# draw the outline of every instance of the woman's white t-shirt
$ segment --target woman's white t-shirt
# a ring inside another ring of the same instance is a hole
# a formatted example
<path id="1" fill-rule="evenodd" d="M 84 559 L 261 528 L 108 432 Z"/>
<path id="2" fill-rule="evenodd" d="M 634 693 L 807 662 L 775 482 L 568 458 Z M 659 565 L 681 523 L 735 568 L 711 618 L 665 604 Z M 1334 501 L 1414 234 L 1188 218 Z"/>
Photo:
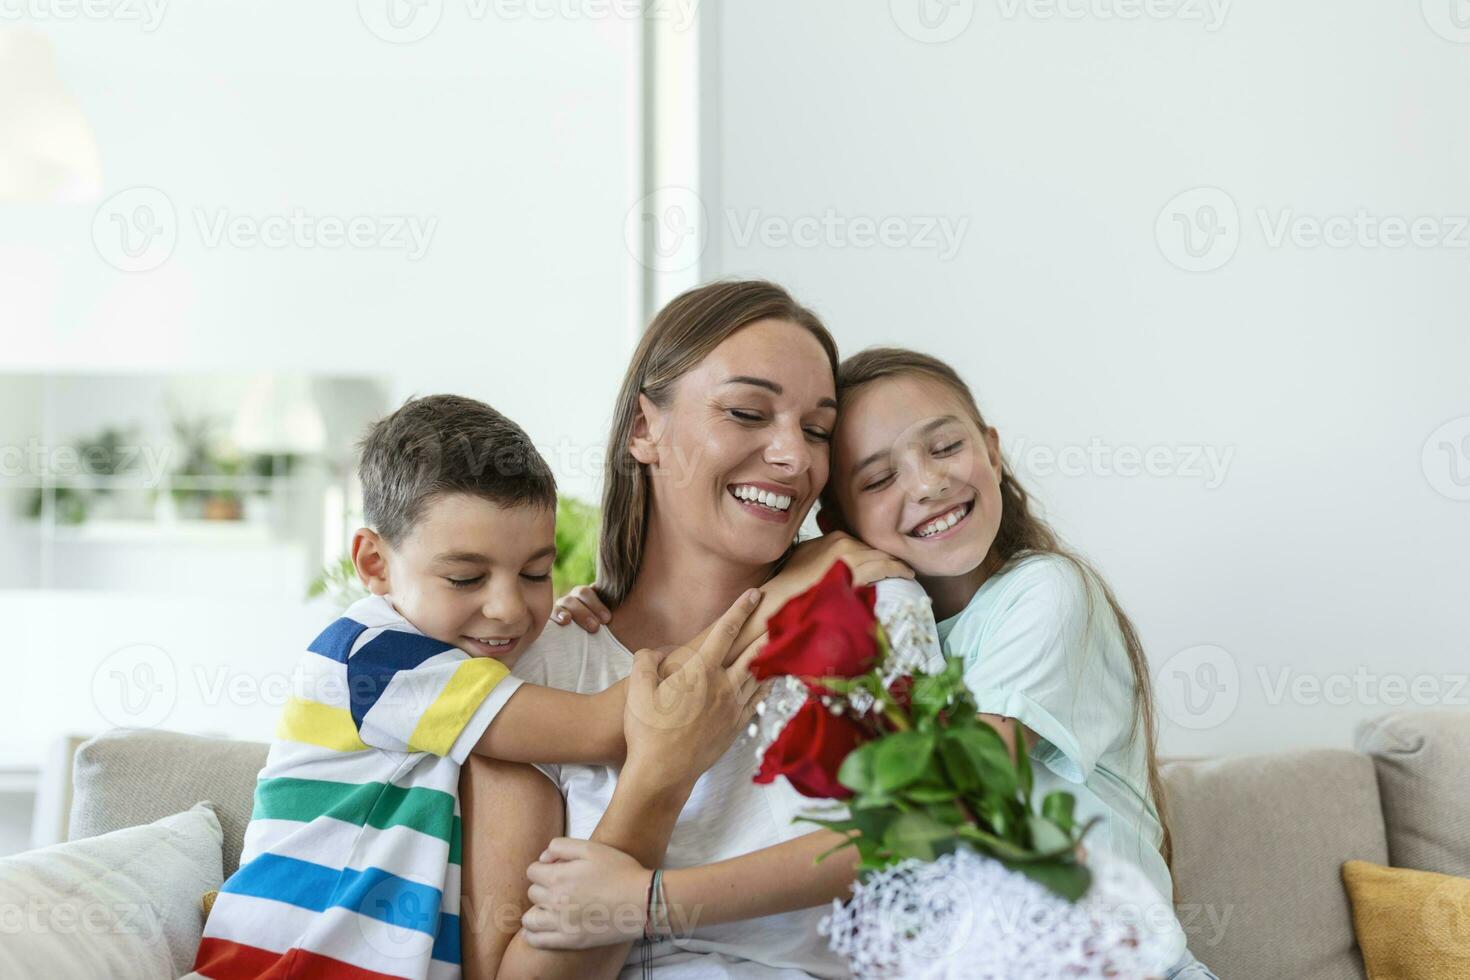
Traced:
<path id="1" fill-rule="evenodd" d="M 751 782 L 759 764 L 753 739 L 743 732 L 726 752 L 698 781 L 675 826 L 663 867 L 682 868 L 723 860 L 802 836 L 817 829 L 814 825 L 794 822 L 799 810 L 811 807 L 783 778 L 762 786 Z M 846 963 L 831 952 L 816 926 L 828 910 L 826 906 L 724 924 L 694 927 L 689 935 L 655 944 L 650 951 L 659 976 L 686 980 L 797 980 L 804 977 L 846 977 Z M 574 624 L 563 626 L 552 623 L 516 665 L 512 674 L 532 683 L 583 693 L 597 693 L 629 675 L 633 656 L 605 627 L 590 635 Z M 566 836 L 588 839 L 611 801 L 618 770 L 609 767 L 585 765 L 538 766 L 558 787 L 566 803 Z M 621 976 L 627 980 L 639 977 L 640 943 L 635 945 Z"/>

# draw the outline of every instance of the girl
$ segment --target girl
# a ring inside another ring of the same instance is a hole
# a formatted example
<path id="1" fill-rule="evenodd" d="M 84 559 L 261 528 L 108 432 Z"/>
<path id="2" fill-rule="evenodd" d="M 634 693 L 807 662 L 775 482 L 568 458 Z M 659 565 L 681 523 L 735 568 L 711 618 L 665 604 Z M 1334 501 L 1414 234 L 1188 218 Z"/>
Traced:
<path id="1" fill-rule="evenodd" d="M 1019 721 L 1036 767 L 1037 794 L 1063 788 L 1076 796 L 1079 819 L 1101 818 L 1085 842 L 1090 850 L 1108 852 L 1137 864 L 1164 897 L 1173 893 L 1168 863 L 1170 843 L 1157 761 L 1149 675 L 1137 634 L 1106 584 L 1088 564 L 1062 547 L 1049 527 L 1031 511 L 1027 494 L 1001 457 L 997 431 L 986 424 L 968 387 L 949 366 L 930 356 L 894 348 L 876 348 L 845 360 L 838 373 L 839 413 L 831 479 L 821 496 L 823 530 L 848 530 L 868 545 L 909 564 L 930 596 L 946 653 L 966 659 L 966 677 L 982 714 L 1009 741 L 1012 719 Z M 775 856 L 788 844 L 713 867 L 670 872 L 663 877 L 670 903 L 703 905 L 704 918 L 723 917 L 722 892 L 743 892 L 735 880 L 747 881 L 775 906 L 785 888 Z M 533 882 L 559 874 L 535 896 L 543 903 L 606 899 L 609 887 L 593 881 L 637 881 L 626 857 L 580 843 L 559 844 L 529 872 Z M 1168 978 L 1196 980 L 1214 976 L 1190 955 L 1170 908 L 1159 910 L 1174 938 L 1178 961 Z M 581 591 L 557 610 L 582 621 L 600 614 Z M 530 938 L 533 943 L 574 942 L 566 916 L 560 928 Z M 759 886 L 742 862 L 767 872 Z M 577 855 L 570 868 L 557 862 L 563 852 Z"/>

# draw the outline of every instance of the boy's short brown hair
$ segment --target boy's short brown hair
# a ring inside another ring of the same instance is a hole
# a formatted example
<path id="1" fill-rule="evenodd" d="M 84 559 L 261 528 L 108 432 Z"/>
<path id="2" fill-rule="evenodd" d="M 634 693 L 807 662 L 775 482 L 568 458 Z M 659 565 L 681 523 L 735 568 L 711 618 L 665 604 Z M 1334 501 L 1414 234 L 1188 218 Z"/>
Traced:
<path id="1" fill-rule="evenodd" d="M 557 489 L 552 472 L 523 429 L 483 402 L 460 396 L 443 394 L 410 399 L 402 407 L 372 425 L 360 446 L 359 476 L 362 487 L 365 522 L 391 545 L 399 543 L 422 516 L 427 505 L 439 494 L 461 493 L 480 497 L 502 506 L 536 505 L 555 508 Z"/>

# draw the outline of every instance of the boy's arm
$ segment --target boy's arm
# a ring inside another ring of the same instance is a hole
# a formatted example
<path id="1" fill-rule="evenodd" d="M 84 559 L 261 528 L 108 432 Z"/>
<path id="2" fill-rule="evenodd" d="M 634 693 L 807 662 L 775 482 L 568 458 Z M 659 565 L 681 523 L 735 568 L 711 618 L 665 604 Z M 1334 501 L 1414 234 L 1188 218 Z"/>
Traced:
<path id="1" fill-rule="evenodd" d="M 472 749 L 472 753 L 508 762 L 560 764 L 622 765 L 626 752 L 622 721 L 625 701 L 626 679 L 596 694 L 580 694 L 523 682 L 500 710 Z"/>

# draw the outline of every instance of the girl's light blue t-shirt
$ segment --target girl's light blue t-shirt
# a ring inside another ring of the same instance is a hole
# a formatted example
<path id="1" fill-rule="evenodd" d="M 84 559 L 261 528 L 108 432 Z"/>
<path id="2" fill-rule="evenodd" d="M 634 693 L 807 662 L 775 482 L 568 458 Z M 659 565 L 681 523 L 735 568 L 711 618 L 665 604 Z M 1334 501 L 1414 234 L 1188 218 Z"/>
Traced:
<path id="1" fill-rule="evenodd" d="M 1088 849 L 1102 848 L 1139 866 L 1166 900 L 1172 895 L 1171 875 L 1158 849 L 1163 834 L 1148 789 L 1147 753 L 1142 728 L 1134 732 L 1134 680 L 1119 625 L 1100 590 L 1069 561 L 1053 554 L 1027 556 L 985 582 L 961 612 L 937 624 L 945 654 L 964 659 L 966 680 L 981 712 L 1016 718 L 1040 737 L 1030 754 L 1035 764 L 1035 799 L 1060 788 L 1075 795 L 1079 819 L 1102 818 L 1085 839 Z"/>

